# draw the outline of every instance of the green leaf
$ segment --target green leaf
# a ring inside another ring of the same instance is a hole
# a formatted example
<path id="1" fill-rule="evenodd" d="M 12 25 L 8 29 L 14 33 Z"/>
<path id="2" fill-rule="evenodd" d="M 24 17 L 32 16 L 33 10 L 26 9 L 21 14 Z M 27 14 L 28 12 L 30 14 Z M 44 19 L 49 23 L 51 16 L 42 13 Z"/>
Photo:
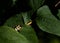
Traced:
<path id="1" fill-rule="evenodd" d="M 29 24 L 30 21 L 32 24 L 31 15 L 30 13 L 32 12 L 25 12 L 21 14 L 23 15 L 22 16 L 24 20 L 24 22 L 26 25 L 30 25 Z"/>
<path id="2" fill-rule="evenodd" d="M 30 15 L 27 15 L 31 13 L 29 12 L 24 12 L 26 13 L 22 13 L 21 12 L 22 16 L 17 15 L 16 17 L 16 15 L 13 17 L 12 17 L 6 21 L 5 25 L 11 27 L 12 27 L 19 24 L 19 25 L 22 24 L 23 24 L 20 30 L 20 34 L 22 34 L 32 43 L 38 43 L 38 39 L 34 30 L 31 26 L 30 28 L 30 24 L 29 26 L 22 23 L 23 22 L 21 17 L 23 16 L 24 23 L 28 23 L 31 19 L 30 20 Z M 21 19 L 21 20 L 20 21 L 20 19 Z"/>
<path id="3" fill-rule="evenodd" d="M 2 26 L 1 28 L 0 26 L 0 43 L 28 43 L 28 41 L 24 36 L 20 34 L 12 28 L 6 26 Z"/>
<path id="4" fill-rule="evenodd" d="M 60 20 L 60 10 L 59 8 L 57 16 L 58 16 Z"/>
<path id="5" fill-rule="evenodd" d="M 30 11 L 28 12 L 23 12 L 19 14 L 17 14 L 14 16 L 8 19 L 4 25 L 6 25 L 10 27 L 15 27 L 17 25 L 23 25 L 24 24 L 29 25 L 30 21 L 32 23 L 31 17 L 31 13 L 33 12 Z"/>
<path id="6" fill-rule="evenodd" d="M 13 28 L 17 25 L 23 25 L 23 21 L 22 16 L 21 14 L 16 14 L 16 15 L 8 19 L 4 25 L 11 27 L 13 27 Z"/>
<path id="7" fill-rule="evenodd" d="M 37 15 L 36 22 L 39 28 L 44 31 L 49 33 L 54 34 L 60 36 L 60 21 L 58 20 L 57 19 L 55 16 L 53 16 L 48 7 L 48 5 L 47 7 L 46 5 L 42 7 L 37 10 Z"/>
<path id="8" fill-rule="evenodd" d="M 27 26 L 25 25 L 21 28 L 20 33 L 20 34 L 24 35 L 30 42 L 31 43 L 38 43 L 38 39 L 34 30 L 31 26 Z"/>
<path id="9" fill-rule="evenodd" d="M 46 0 L 29 0 L 30 3 L 29 3 L 32 8 L 34 11 L 38 9 L 44 2 Z"/>

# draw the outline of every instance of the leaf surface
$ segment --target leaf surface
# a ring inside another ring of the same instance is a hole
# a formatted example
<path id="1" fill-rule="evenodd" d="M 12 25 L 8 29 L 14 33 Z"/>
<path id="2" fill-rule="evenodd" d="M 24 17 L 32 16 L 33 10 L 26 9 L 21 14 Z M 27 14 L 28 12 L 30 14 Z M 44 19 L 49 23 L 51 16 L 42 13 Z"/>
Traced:
<path id="1" fill-rule="evenodd" d="M 0 27 L 0 43 L 29 43 L 27 39 L 22 35 L 20 34 L 12 28 L 11 28 L 7 26 L 4 26 Z"/>
<path id="2" fill-rule="evenodd" d="M 36 22 L 39 28 L 44 31 L 49 33 L 54 34 L 60 36 L 60 21 L 58 20 L 57 19 L 55 16 L 53 16 L 48 7 L 48 5 L 47 7 L 46 5 L 42 7 L 37 10 L 37 15 Z"/>

